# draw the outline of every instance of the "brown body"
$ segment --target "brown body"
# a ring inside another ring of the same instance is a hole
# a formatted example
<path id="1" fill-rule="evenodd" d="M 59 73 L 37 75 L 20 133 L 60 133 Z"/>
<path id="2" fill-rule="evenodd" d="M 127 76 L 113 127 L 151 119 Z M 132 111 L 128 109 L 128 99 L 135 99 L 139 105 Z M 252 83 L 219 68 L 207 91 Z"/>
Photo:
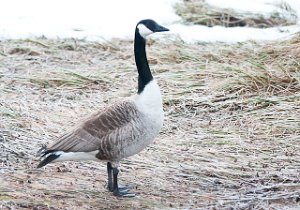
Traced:
<path id="1" fill-rule="evenodd" d="M 155 81 L 151 81 L 142 94 L 139 94 L 120 102 L 114 104 L 99 112 L 92 115 L 83 122 L 67 132 L 56 140 L 55 142 L 46 148 L 45 156 L 52 154 L 57 156 L 56 158 L 46 159 L 40 163 L 39 168 L 50 162 L 55 162 L 73 160 L 92 160 L 112 162 L 114 165 L 118 165 L 120 160 L 138 153 L 152 142 L 159 132 L 162 126 L 163 118 L 162 100 L 159 88 Z"/>

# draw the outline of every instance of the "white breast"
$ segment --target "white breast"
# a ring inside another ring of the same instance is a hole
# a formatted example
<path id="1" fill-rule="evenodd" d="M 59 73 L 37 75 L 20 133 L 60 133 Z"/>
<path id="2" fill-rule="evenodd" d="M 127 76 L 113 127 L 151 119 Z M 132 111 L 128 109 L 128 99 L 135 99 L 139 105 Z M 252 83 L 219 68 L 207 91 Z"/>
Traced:
<path id="1" fill-rule="evenodd" d="M 164 113 L 162 103 L 162 97 L 158 86 L 155 80 L 153 80 L 146 85 L 143 91 L 139 94 L 132 97 L 131 99 L 135 104 L 137 108 L 140 113 L 138 117 L 133 125 L 133 131 L 134 133 L 130 135 L 131 141 L 129 141 L 133 143 L 127 144 L 126 150 L 125 148 L 123 152 L 122 158 L 130 156 L 136 154 L 152 143 L 154 139 L 159 133 L 163 124 Z"/>
<path id="2" fill-rule="evenodd" d="M 146 115 L 150 120 L 156 123 L 160 127 L 162 126 L 164 115 L 162 102 L 162 98 L 159 87 L 154 79 L 152 81 L 147 84 L 142 92 L 138 95 L 134 96 L 134 102 L 136 105 L 139 111 Z"/>

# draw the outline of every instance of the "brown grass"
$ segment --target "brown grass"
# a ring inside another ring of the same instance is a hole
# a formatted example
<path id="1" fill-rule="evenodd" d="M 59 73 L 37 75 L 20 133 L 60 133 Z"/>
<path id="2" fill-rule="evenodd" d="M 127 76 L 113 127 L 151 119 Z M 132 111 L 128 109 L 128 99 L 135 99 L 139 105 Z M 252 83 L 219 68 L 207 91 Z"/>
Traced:
<path id="1" fill-rule="evenodd" d="M 175 40 L 153 41 L 148 49 L 149 58 L 153 72 L 163 91 L 166 116 L 163 130 L 153 145 L 139 154 L 124 161 L 121 167 L 121 181 L 132 185 L 139 196 L 132 199 L 115 198 L 105 190 L 106 180 L 105 164 L 90 162 L 79 162 L 59 163 L 47 166 L 45 170 L 35 169 L 38 159 L 34 156 L 41 145 L 51 142 L 67 129 L 91 113 L 122 97 L 135 93 L 136 83 L 136 74 L 131 42 L 116 40 L 102 44 L 77 40 L 49 40 L 45 39 L 8 41 L 0 41 L 0 209 L 197 209 L 268 209 L 299 208 L 300 191 L 299 172 L 300 157 L 299 148 L 300 105 L 299 84 L 299 36 L 289 41 L 260 44 L 251 42 L 233 45 L 217 44 L 188 44 Z"/>
<path id="2" fill-rule="evenodd" d="M 271 14 L 264 16 L 256 13 L 236 11 L 232 9 L 225 9 L 212 6 L 207 4 L 205 0 L 185 0 L 181 3 L 178 3 L 176 7 L 176 11 L 179 16 L 181 16 L 186 23 L 190 24 L 190 23 L 208 26 L 211 27 L 217 25 L 228 27 L 244 26 L 248 26 L 258 28 L 267 28 L 277 26 L 281 26 L 292 25 L 296 23 L 297 19 L 296 13 L 288 4 L 283 1 L 277 5 L 278 9 L 282 11 L 281 13 L 275 11 Z"/>

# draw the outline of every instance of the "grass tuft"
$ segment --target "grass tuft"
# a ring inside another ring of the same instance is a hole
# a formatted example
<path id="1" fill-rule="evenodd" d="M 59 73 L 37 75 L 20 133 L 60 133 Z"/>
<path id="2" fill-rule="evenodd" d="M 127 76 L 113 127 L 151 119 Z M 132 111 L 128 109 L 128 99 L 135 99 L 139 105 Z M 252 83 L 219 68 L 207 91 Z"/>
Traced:
<path id="1" fill-rule="evenodd" d="M 276 5 L 280 13 L 276 11 L 266 16 L 258 14 L 246 12 L 235 11 L 231 9 L 225 9 L 212 6 L 208 4 L 203 0 L 186 0 L 181 3 L 177 3 L 176 10 L 177 14 L 182 17 L 185 22 L 190 24 L 190 23 L 208 26 L 210 27 L 218 25 L 226 27 L 241 27 L 246 26 L 258 28 L 267 28 L 277 26 L 284 26 L 291 25 L 295 24 L 297 20 L 297 16 L 295 11 L 285 2 Z"/>

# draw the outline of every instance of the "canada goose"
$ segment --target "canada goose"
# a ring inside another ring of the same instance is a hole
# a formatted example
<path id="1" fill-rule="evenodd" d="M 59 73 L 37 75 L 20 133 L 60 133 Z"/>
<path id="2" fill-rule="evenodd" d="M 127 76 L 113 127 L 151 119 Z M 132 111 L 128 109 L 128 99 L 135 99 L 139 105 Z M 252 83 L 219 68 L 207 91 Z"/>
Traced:
<path id="1" fill-rule="evenodd" d="M 40 150 L 40 154 L 43 160 L 39 163 L 38 168 L 42 167 L 51 162 L 88 160 L 103 161 L 107 161 L 108 189 L 116 196 L 132 197 L 136 195 L 129 192 L 128 188 L 120 188 L 118 185 L 118 168 L 120 160 L 138 153 L 153 141 L 158 134 L 162 126 L 164 115 L 162 103 L 162 98 L 159 87 L 153 78 L 148 63 L 145 49 L 146 37 L 155 32 L 169 31 L 170 30 L 149 19 L 139 21 L 136 26 L 134 44 L 134 52 L 136 64 L 138 72 L 138 89 L 137 94 L 123 100 L 110 106 L 103 110 L 92 115 L 86 120 L 60 137 L 51 145 Z"/>

